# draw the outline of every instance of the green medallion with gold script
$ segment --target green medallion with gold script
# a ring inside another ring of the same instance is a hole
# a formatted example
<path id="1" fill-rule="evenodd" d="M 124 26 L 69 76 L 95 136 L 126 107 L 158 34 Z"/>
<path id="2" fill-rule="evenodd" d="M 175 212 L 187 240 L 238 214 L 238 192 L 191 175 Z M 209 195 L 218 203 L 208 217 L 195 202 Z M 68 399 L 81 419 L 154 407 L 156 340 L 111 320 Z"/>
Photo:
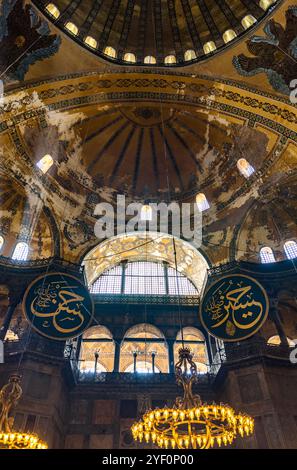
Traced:
<path id="1" fill-rule="evenodd" d="M 74 276 L 62 273 L 50 273 L 41 276 L 34 280 L 28 288 L 25 293 L 23 301 L 23 310 L 27 319 L 34 329 L 40 334 L 54 340 L 66 340 L 81 335 L 90 324 L 93 318 L 94 307 L 91 297 L 87 288 Z"/>
<path id="2" fill-rule="evenodd" d="M 261 328 L 267 317 L 269 309 L 269 301 L 265 290 L 261 284 L 253 278 L 242 274 L 231 274 L 223 277 L 218 280 L 208 288 L 200 304 L 200 317 L 202 323 L 209 333 L 211 335 L 227 342 L 238 341 L 245 339 L 253 335 Z"/>

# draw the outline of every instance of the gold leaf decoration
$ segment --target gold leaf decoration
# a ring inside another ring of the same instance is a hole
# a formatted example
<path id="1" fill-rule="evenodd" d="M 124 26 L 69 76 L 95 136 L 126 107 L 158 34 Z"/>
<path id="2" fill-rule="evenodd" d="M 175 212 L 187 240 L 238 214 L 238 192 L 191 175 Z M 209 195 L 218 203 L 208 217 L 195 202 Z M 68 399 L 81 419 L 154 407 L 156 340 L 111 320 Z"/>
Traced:
<path id="1" fill-rule="evenodd" d="M 236 331 L 236 329 L 234 325 L 231 321 L 228 321 L 226 325 L 226 331 L 229 336 L 234 336 L 234 335 Z"/>

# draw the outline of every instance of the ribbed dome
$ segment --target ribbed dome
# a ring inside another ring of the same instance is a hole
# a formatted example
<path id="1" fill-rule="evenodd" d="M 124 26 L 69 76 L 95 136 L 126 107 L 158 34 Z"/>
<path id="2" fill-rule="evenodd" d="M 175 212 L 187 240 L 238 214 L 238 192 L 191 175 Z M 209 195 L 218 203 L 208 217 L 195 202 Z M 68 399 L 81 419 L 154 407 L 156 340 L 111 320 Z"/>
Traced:
<path id="1" fill-rule="evenodd" d="M 59 27 L 64 30 L 75 40 L 97 54 L 118 63 L 131 63 L 174 66 L 199 61 L 225 47 L 264 17 L 277 1 L 273 0 L 114 0 L 55 0 L 51 4 L 46 0 L 33 0 L 35 4 Z"/>

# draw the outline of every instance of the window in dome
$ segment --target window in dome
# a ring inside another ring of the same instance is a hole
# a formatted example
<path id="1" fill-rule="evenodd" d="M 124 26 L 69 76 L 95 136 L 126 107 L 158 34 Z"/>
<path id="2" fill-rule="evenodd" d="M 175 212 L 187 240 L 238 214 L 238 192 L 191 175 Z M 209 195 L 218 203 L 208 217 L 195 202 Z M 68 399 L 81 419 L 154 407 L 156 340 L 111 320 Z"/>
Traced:
<path id="1" fill-rule="evenodd" d="M 200 193 L 196 196 L 196 203 L 200 212 L 202 212 L 208 210 L 210 207 L 209 203 L 205 195 L 206 194 Z"/>
<path id="2" fill-rule="evenodd" d="M 45 175 L 52 166 L 54 162 L 52 156 L 48 154 L 47 153 L 37 164 L 37 166 Z"/>
<path id="3" fill-rule="evenodd" d="M 249 178 L 255 171 L 255 170 L 252 165 L 250 165 L 248 161 L 246 159 L 242 158 L 238 160 L 237 165 L 239 171 L 245 178 Z"/>
<path id="4" fill-rule="evenodd" d="M 125 53 L 123 59 L 124 61 L 134 63 L 136 62 L 136 58 L 135 54 L 131 53 Z"/>
<path id="5" fill-rule="evenodd" d="M 289 241 L 287 241 L 284 245 L 285 252 L 288 259 L 292 259 L 297 258 L 297 244 L 295 241 L 291 240 Z"/>
<path id="6" fill-rule="evenodd" d="M 264 264 L 273 263 L 276 261 L 275 258 L 273 251 L 270 247 L 263 247 L 262 249 L 261 247 L 260 254 L 261 262 Z"/>
<path id="7" fill-rule="evenodd" d="M 67 22 L 65 26 L 66 29 L 75 36 L 77 36 L 79 31 L 77 26 L 75 24 L 71 22 Z"/>
<path id="8" fill-rule="evenodd" d="M 97 42 L 93 37 L 89 36 L 87 36 L 84 41 L 86 45 L 87 44 L 90 47 L 94 49 L 98 48 L 97 47 Z"/>
<path id="9" fill-rule="evenodd" d="M 144 59 L 144 63 L 147 64 L 156 64 L 156 58 L 154 56 L 148 55 L 150 56 L 146 56 Z"/>
<path id="10" fill-rule="evenodd" d="M 195 51 L 191 49 L 190 49 L 186 51 L 185 50 L 184 56 L 184 60 L 186 61 L 190 61 L 196 59 L 197 56 L 196 55 Z"/>
<path id="11" fill-rule="evenodd" d="M 257 21 L 256 19 L 253 15 L 249 14 L 244 17 L 241 22 L 242 26 L 246 29 L 248 29 L 256 23 Z"/>
<path id="12" fill-rule="evenodd" d="M 225 32 L 223 35 L 223 39 L 225 43 L 227 43 L 235 39 L 237 36 L 234 30 L 230 29 L 226 31 Z"/>
<path id="13" fill-rule="evenodd" d="M 16 246 L 13 253 L 12 258 L 13 260 L 22 261 L 26 261 L 28 257 L 29 249 L 29 247 L 27 243 L 23 242 L 19 242 Z"/>
<path id="14" fill-rule="evenodd" d="M 176 59 L 175 55 L 169 55 L 165 57 L 164 62 L 167 65 L 174 64 L 176 63 Z"/>
<path id="15" fill-rule="evenodd" d="M 272 5 L 277 2 L 275 1 L 277 0 L 260 0 L 259 4 L 261 8 L 265 11 Z"/>
<path id="16" fill-rule="evenodd" d="M 210 42 L 205 43 L 203 47 L 204 53 L 207 54 L 208 54 L 216 50 L 216 46 L 214 42 L 212 41 L 208 41 Z"/>
<path id="17" fill-rule="evenodd" d="M 105 54 L 112 58 L 116 58 L 117 56 L 116 50 L 112 47 L 110 46 L 106 46 L 104 50 L 104 54 Z"/>
<path id="18" fill-rule="evenodd" d="M 0 235 L 0 252 L 2 250 L 4 243 L 4 237 Z"/>
<path id="19" fill-rule="evenodd" d="M 146 204 L 142 206 L 140 213 L 140 219 L 143 221 L 152 221 L 153 215 L 153 211 L 151 206 Z"/>
<path id="20" fill-rule="evenodd" d="M 60 15 L 60 12 L 58 8 L 52 3 L 51 3 L 46 6 L 46 8 L 47 12 L 51 14 L 55 19 L 58 19 Z"/>

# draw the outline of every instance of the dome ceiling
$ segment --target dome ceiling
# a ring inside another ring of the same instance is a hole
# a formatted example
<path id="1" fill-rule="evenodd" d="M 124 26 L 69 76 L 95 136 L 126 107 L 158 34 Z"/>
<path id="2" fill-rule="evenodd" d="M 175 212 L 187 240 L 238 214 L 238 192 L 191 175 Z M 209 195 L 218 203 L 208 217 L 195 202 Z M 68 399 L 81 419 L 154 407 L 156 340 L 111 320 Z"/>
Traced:
<path id="1" fill-rule="evenodd" d="M 74 126 L 75 137 L 67 149 L 71 166 L 77 172 L 78 168 L 77 159 L 79 154 L 80 173 L 88 176 L 94 188 L 105 188 L 116 194 L 125 194 L 131 198 L 158 200 L 174 198 L 179 199 L 196 192 L 210 185 L 219 170 L 226 171 L 228 166 L 224 153 L 224 146 L 231 145 L 231 124 L 226 120 L 221 120 L 215 116 L 210 117 L 205 113 L 174 106 L 165 106 L 143 103 L 130 106 L 115 105 L 84 109 L 86 117 Z M 69 172 L 60 179 L 62 185 L 70 178 L 74 189 L 79 178 Z M 85 184 L 80 177 L 81 185 Z"/>
<path id="2" fill-rule="evenodd" d="M 254 204 L 249 211 L 243 223 L 238 237 L 237 246 L 238 258 L 247 258 L 251 261 L 257 261 L 260 249 L 265 246 L 273 246 L 276 259 L 282 259 L 284 251 L 284 242 L 291 239 L 295 240 L 297 233 L 297 188 L 296 171 L 291 176 L 269 188 L 264 192 L 261 199 Z"/>
<path id="3" fill-rule="evenodd" d="M 1 111 L 0 128 L 1 164 L 6 174 L 18 180 L 28 198 L 40 196 L 46 215 L 42 220 L 40 227 L 52 226 L 52 239 L 60 241 L 60 254 L 72 261 L 80 260 L 99 241 L 94 232 L 96 220 L 95 209 L 99 202 L 115 203 L 118 194 L 127 194 L 126 202 L 136 202 L 168 200 L 168 180 L 171 200 L 191 202 L 199 191 L 204 193 L 211 207 L 203 213 L 203 252 L 210 262 L 222 262 L 239 257 L 252 259 L 263 242 L 276 248 L 277 259 L 284 259 L 283 242 L 289 237 L 295 237 L 296 172 L 297 124 L 296 109 L 288 100 L 232 83 L 220 82 L 204 77 L 180 76 L 174 72 L 163 74 L 127 72 L 122 70 L 115 73 L 92 73 L 28 84 L 24 89 L 10 90 Z M 244 157 L 256 171 L 248 179 L 239 172 L 237 162 Z M 46 154 L 51 154 L 53 162 L 47 172 L 43 173 L 37 165 Z M 288 211 L 278 210 L 273 223 L 280 227 L 289 227 L 280 236 L 270 220 L 276 211 L 274 201 L 281 207 L 288 206 Z M 55 249 L 47 233 L 42 238 L 48 240 L 48 248 L 35 251 L 43 257 Z M 17 214 L 24 214 L 24 200 L 16 198 L 10 204 L 23 203 L 15 207 Z M 19 190 L 4 188 L 2 199 L 19 194 Z M 12 231 L 15 243 L 23 215 L 18 215 L 20 221 Z M 31 219 L 25 218 L 22 233 L 30 226 Z M 0 221 L 6 222 L 7 213 L 3 211 Z M 271 211 L 265 217 L 263 209 Z"/>
<path id="4" fill-rule="evenodd" d="M 34 0 L 33 3 L 46 14 L 48 18 L 77 42 L 100 56 L 118 63 L 136 62 L 140 64 L 147 63 L 161 65 L 165 62 L 172 66 L 199 61 L 227 46 L 232 40 L 242 35 L 251 27 L 266 16 L 270 6 L 278 2 L 273 1 L 227 0 L 176 0 L 148 0 L 144 1 L 136 0 L 77 0 L 73 1 L 65 0 L 56 0 L 51 4 L 46 0 Z M 135 56 L 124 56 L 128 53 Z"/>

